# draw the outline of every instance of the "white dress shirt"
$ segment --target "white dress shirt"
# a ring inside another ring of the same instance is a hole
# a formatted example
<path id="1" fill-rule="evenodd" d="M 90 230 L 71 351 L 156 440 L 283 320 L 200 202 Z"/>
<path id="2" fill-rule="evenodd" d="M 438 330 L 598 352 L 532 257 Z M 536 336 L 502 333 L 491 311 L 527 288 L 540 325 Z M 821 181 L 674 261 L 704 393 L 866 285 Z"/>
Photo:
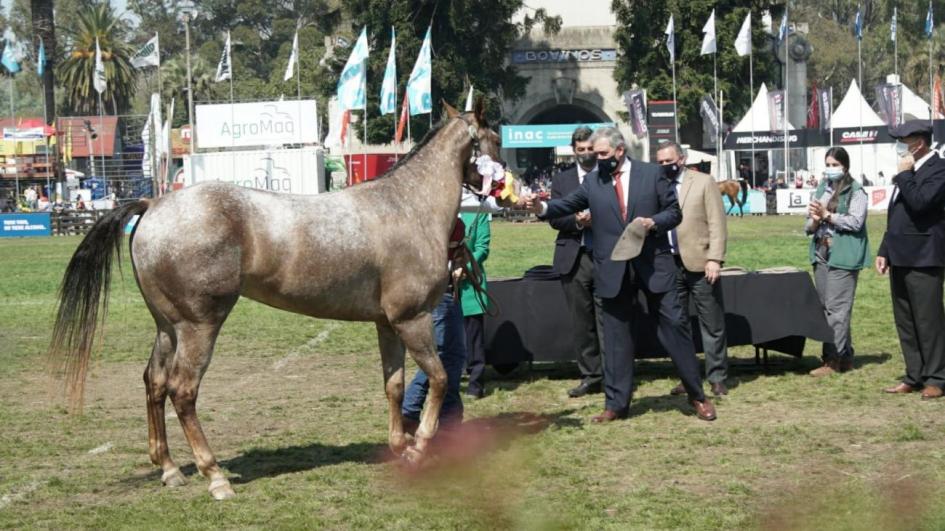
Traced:
<path id="1" fill-rule="evenodd" d="M 623 164 L 620 170 L 620 183 L 622 190 L 623 199 L 626 202 L 624 206 L 627 210 L 629 216 L 629 184 L 631 168 L 631 159 L 625 156 Z M 542 207 L 539 216 L 544 216 L 547 212 L 547 202 L 541 202 Z M 579 170 L 579 183 L 583 185 L 583 178 L 580 173 L 580 166 L 578 166 Z M 614 186 L 616 186 L 616 180 L 614 180 Z"/>

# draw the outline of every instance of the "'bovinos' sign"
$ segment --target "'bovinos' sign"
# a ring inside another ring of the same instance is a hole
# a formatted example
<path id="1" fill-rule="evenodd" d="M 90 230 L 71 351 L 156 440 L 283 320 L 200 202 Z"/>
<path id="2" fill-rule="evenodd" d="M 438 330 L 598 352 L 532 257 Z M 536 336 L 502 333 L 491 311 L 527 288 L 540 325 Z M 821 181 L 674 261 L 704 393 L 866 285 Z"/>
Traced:
<path id="1" fill-rule="evenodd" d="M 211 148 L 245 146 L 263 146 L 283 144 L 315 143 L 318 137 L 315 100 L 304 100 L 300 101 L 282 101 L 251 103 L 200 105 L 196 106 L 196 140 L 198 148 Z"/>
<path id="2" fill-rule="evenodd" d="M 512 64 L 519 64 L 550 63 L 567 62 L 597 62 L 616 61 L 617 57 L 617 53 L 615 49 L 556 49 L 552 50 L 516 50 L 512 52 Z"/>

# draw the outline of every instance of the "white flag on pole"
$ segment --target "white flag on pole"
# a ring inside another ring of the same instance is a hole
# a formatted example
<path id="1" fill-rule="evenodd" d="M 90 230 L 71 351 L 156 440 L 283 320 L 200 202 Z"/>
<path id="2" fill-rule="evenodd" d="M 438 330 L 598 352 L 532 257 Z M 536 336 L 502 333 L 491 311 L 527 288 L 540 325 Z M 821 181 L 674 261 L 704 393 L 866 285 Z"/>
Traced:
<path id="1" fill-rule="evenodd" d="M 154 37 L 147 42 L 143 47 L 139 49 L 131 59 L 131 63 L 134 68 L 143 68 L 151 66 L 160 66 L 159 43 L 159 38 L 157 32 Z"/>
<path id="2" fill-rule="evenodd" d="M 473 107 L 474 89 L 473 85 L 471 85 L 466 99 L 465 105 L 464 112 L 469 112 L 473 111 Z"/>
<path id="3" fill-rule="evenodd" d="M 421 114 L 432 113 L 432 72 L 431 49 L 431 28 L 428 27 L 416 62 L 408 80 L 407 91 L 411 116 Z"/>
<path id="4" fill-rule="evenodd" d="M 298 30 L 296 30 L 295 35 L 293 40 L 293 44 L 291 54 L 289 60 L 284 76 L 284 81 L 288 81 L 294 77 L 294 68 L 298 58 L 299 43 L 298 42 Z"/>
<path id="5" fill-rule="evenodd" d="M 672 14 L 664 33 L 667 35 L 666 45 L 669 52 L 671 63 L 675 58 L 675 47 L 674 26 L 674 22 Z"/>
<path id="6" fill-rule="evenodd" d="M 711 54 L 716 53 L 716 43 L 715 20 L 714 10 L 713 10 L 702 31 L 705 33 L 700 55 Z"/>
<path id="7" fill-rule="evenodd" d="M 103 61 L 98 38 L 96 38 L 96 48 L 95 63 L 93 81 L 94 87 L 97 92 L 101 94 L 106 90 L 107 86 L 105 69 Z"/>
<path id="8" fill-rule="evenodd" d="M 396 94 L 397 85 L 396 64 L 396 37 L 394 28 L 392 26 L 391 37 L 391 44 L 381 90 L 380 101 L 380 111 L 382 115 L 395 113 L 397 109 Z"/>
<path id="9" fill-rule="evenodd" d="M 360 109 L 365 106 L 366 96 L 365 91 L 366 69 L 366 62 L 369 56 L 369 48 L 365 26 L 360 34 L 338 80 L 336 94 L 342 110 Z"/>
<path id="10" fill-rule="evenodd" d="M 231 53 L 231 40 L 230 33 L 228 30 L 224 49 L 221 54 L 221 58 L 216 71 L 215 81 L 219 82 L 231 79 L 232 72 Z"/>
<path id="11" fill-rule="evenodd" d="M 752 50 L 751 33 L 751 16 L 750 11 L 746 17 L 735 41 L 735 48 L 739 56 L 744 56 L 750 54 Z"/>

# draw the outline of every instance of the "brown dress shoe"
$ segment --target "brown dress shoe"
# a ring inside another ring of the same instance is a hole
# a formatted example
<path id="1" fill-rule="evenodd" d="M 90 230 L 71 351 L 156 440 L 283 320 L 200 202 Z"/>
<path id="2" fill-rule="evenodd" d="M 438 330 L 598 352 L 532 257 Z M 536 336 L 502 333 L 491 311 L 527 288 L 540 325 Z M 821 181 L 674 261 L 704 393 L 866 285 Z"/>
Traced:
<path id="1" fill-rule="evenodd" d="M 884 392 L 890 394 L 905 394 L 914 392 L 917 390 L 912 386 L 905 383 L 900 383 L 896 385 L 896 386 L 884 389 Z"/>
<path id="2" fill-rule="evenodd" d="M 714 421 L 717 417 L 715 407 L 707 397 L 704 401 L 691 400 L 690 403 L 695 409 L 699 419 L 707 421 Z"/>
<path id="3" fill-rule="evenodd" d="M 841 372 L 838 362 L 834 360 L 824 361 L 822 366 L 809 372 L 809 375 L 813 377 L 822 377 L 834 374 Z"/>
<path id="4" fill-rule="evenodd" d="M 846 372 L 852 370 L 854 367 L 852 358 L 844 358 L 838 362 L 838 367 L 841 372 Z"/>
<path id="5" fill-rule="evenodd" d="M 937 386 L 928 385 L 924 387 L 924 388 L 921 394 L 921 400 L 927 400 L 934 399 L 942 397 L 944 393 L 942 388 Z"/>
<path id="6" fill-rule="evenodd" d="M 687 393 L 683 384 L 679 383 L 678 385 L 673 388 L 670 392 L 671 395 L 676 396 L 683 395 L 687 394 Z"/>
<path id="7" fill-rule="evenodd" d="M 728 389 L 723 382 L 720 382 L 711 384 L 711 391 L 713 395 L 717 397 L 729 394 L 728 393 Z"/>
<path id="8" fill-rule="evenodd" d="M 619 412 L 607 409 L 605 409 L 603 413 L 593 417 L 591 419 L 593 423 L 608 423 L 619 419 L 623 419 L 627 418 L 628 411 Z"/>

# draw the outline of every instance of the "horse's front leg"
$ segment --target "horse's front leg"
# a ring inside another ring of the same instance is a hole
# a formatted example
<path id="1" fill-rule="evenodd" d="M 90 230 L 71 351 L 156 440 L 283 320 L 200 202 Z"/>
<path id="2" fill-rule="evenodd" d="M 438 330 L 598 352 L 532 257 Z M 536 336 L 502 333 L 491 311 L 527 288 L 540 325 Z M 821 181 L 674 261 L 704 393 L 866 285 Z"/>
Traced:
<path id="1" fill-rule="evenodd" d="M 414 448 L 408 448 L 407 458 L 418 460 L 423 456 L 436 432 L 441 409 L 445 397 L 447 382 L 446 372 L 437 354 L 433 331 L 433 320 L 430 313 L 424 313 L 410 320 L 398 322 L 393 326 L 411 356 L 425 375 L 428 392 L 422 410 L 419 426 L 415 434 L 416 443 Z"/>
<path id="2" fill-rule="evenodd" d="M 404 395 L 404 370 L 405 352 L 404 345 L 390 324 L 386 322 L 378 322 L 376 325 L 383 369 L 386 395 L 389 403 L 389 446 L 394 455 L 401 456 L 406 448 L 406 440 L 401 409 Z"/>

